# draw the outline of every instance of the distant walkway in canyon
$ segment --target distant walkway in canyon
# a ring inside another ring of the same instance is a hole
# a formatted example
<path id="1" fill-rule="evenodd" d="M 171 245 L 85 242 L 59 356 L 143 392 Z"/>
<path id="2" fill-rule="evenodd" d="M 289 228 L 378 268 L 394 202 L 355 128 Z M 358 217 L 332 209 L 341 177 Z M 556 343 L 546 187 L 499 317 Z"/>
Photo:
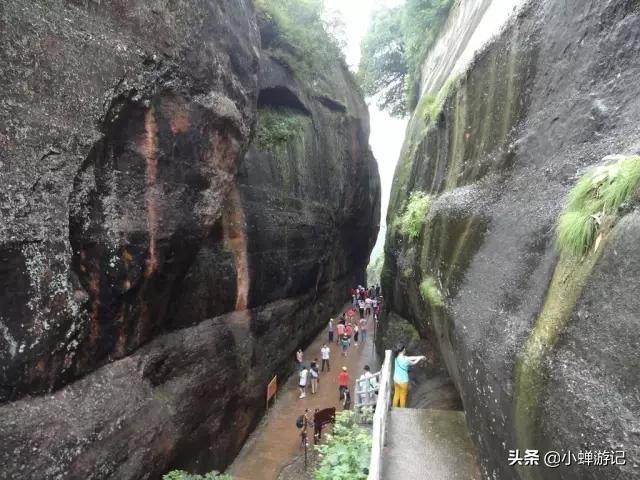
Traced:
<path id="1" fill-rule="evenodd" d="M 233 475 L 234 480 L 276 480 L 283 469 L 303 454 L 299 429 L 295 427 L 296 418 L 303 413 L 305 409 L 336 407 L 336 411 L 342 410 L 338 400 L 338 375 L 342 366 L 347 366 L 351 378 L 352 392 L 356 391 L 353 386 L 355 380 L 362 374 L 364 365 L 369 365 L 374 372 L 379 368 L 379 361 L 375 352 L 373 341 L 373 318 L 369 318 L 369 328 L 370 334 L 366 344 L 359 343 L 358 348 L 352 343 L 347 357 L 342 357 L 338 345 L 334 342 L 331 346 L 331 372 L 320 373 L 319 392 L 313 396 L 308 388 L 306 399 L 299 399 L 298 378 L 296 371 L 285 384 L 280 386 L 275 404 L 269 411 L 261 423 L 247 441 L 241 452 L 227 471 Z M 307 366 L 314 358 L 321 359 L 320 350 L 322 345 L 328 341 L 326 328 L 304 352 L 304 362 Z M 335 318 L 340 318 L 338 313 Z"/>

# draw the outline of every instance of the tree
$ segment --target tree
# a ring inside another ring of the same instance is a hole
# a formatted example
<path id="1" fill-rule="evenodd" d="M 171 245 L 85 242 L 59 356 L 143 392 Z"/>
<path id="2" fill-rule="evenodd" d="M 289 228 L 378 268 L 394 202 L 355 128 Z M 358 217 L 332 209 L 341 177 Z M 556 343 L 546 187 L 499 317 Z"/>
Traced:
<path id="1" fill-rule="evenodd" d="M 337 61 L 343 58 L 341 48 L 341 27 L 339 19 L 327 13 L 323 0 L 256 0 L 256 7 L 260 26 L 270 26 L 268 35 L 263 32 L 262 41 L 262 47 L 283 64 L 288 65 L 295 74 L 308 78 L 327 70 Z"/>
<path id="2" fill-rule="evenodd" d="M 361 44 L 361 59 L 358 75 L 364 91 L 367 96 L 377 96 L 377 104 L 380 109 L 389 111 L 394 116 L 403 116 L 407 114 L 404 98 L 405 83 L 408 70 L 404 38 L 402 31 L 402 19 L 403 11 L 402 7 L 380 9 L 374 13 L 369 29 Z"/>
<path id="3" fill-rule="evenodd" d="M 406 0 L 403 6 L 379 10 L 374 14 L 368 31 L 361 45 L 361 59 L 359 75 L 365 94 L 377 98 L 378 106 L 395 116 L 403 116 L 415 109 L 419 98 L 418 89 L 422 64 L 437 38 L 454 3 L 454 0 Z"/>

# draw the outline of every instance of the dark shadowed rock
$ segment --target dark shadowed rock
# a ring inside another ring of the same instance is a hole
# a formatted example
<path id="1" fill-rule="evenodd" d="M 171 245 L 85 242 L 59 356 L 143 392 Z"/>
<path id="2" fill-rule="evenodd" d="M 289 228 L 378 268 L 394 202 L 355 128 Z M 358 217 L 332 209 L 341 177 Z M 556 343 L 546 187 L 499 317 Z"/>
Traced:
<path id="1" fill-rule="evenodd" d="M 361 281 L 376 236 L 379 214 L 379 177 L 368 144 L 368 115 L 362 95 L 342 62 L 323 74 L 319 90 L 262 56 L 252 2 L 219 0 L 187 2 L 5 2 L 0 9 L 0 82 L 0 215 L 0 478 L 59 479 L 155 479 L 172 466 L 202 472 L 227 466 L 263 412 L 265 385 L 273 375 L 287 376 L 295 349 L 315 335 L 355 281 Z M 253 136 L 258 106 L 294 108 L 307 122 L 301 136 L 276 154 L 253 145 L 244 160 Z"/>

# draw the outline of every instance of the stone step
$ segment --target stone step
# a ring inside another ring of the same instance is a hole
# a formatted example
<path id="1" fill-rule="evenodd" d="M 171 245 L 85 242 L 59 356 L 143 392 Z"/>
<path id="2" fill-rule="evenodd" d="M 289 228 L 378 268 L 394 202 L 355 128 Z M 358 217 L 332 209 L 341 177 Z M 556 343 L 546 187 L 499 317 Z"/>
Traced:
<path id="1" fill-rule="evenodd" d="M 464 412 L 429 409 L 406 409 L 392 409 L 388 418 L 386 441 L 383 458 L 383 480 L 396 480 L 400 479 L 421 480 L 480 480 L 481 476 L 478 465 L 477 456 L 466 425 Z"/>

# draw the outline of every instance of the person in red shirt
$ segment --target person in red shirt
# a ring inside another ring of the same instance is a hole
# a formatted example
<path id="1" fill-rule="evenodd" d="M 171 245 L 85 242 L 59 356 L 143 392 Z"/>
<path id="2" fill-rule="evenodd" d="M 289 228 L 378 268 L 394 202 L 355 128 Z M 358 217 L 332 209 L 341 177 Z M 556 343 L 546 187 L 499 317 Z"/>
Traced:
<path id="1" fill-rule="evenodd" d="M 339 342 L 342 336 L 345 332 L 345 325 L 341 323 L 339 323 L 336 328 L 337 330 L 337 336 L 336 343 L 340 343 Z"/>
<path id="2" fill-rule="evenodd" d="M 344 393 L 346 389 L 348 389 L 350 382 L 350 378 L 346 366 L 343 366 L 341 371 L 339 375 L 339 401 L 343 400 Z"/>
<path id="3" fill-rule="evenodd" d="M 348 337 L 351 338 L 353 334 L 353 328 L 350 322 L 346 327 L 345 332 Z"/>

